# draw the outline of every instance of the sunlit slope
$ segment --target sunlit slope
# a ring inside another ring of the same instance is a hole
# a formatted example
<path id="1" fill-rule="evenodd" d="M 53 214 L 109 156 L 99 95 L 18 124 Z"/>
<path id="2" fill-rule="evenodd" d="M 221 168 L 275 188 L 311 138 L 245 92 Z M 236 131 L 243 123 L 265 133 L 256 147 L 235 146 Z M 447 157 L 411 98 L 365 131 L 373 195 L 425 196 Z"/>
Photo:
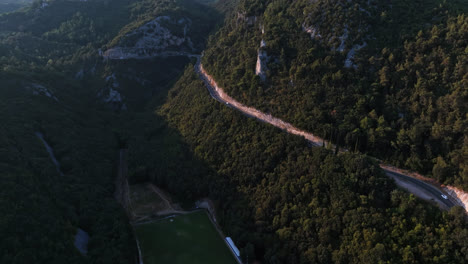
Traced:
<path id="1" fill-rule="evenodd" d="M 242 1 L 223 27 L 211 41 L 203 59 L 203 65 L 230 96 L 241 102 L 278 117 L 294 125 L 351 150 L 371 154 L 397 166 L 403 167 L 429 175 L 444 184 L 451 184 L 463 188 L 468 188 L 467 163 L 463 157 L 466 152 L 467 128 L 466 108 L 467 64 L 466 52 L 468 19 L 466 6 L 460 1 L 282 1 Z"/>

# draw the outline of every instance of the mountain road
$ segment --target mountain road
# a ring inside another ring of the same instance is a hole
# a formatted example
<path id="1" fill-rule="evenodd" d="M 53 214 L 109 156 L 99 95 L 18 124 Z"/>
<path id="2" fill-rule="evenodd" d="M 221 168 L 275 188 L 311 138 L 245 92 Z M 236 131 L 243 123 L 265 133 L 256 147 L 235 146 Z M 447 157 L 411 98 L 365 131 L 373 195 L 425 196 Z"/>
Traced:
<path id="1" fill-rule="evenodd" d="M 209 75 L 203 67 L 199 58 L 194 70 L 204 82 L 208 91 L 212 98 L 227 106 L 240 112 L 247 116 L 272 125 L 279 128 L 288 133 L 304 137 L 313 146 L 328 146 L 334 149 L 334 145 L 308 132 L 298 129 L 291 124 L 251 107 L 246 106 L 229 96 L 216 82 L 213 77 Z M 424 181 L 403 173 L 401 170 L 382 164 L 380 166 L 384 171 L 386 175 L 394 179 L 397 185 L 405 189 L 416 196 L 425 200 L 430 200 L 436 202 L 442 208 L 449 209 L 457 204 L 455 199 L 440 188 Z M 345 152 L 348 150 L 342 150 Z"/>

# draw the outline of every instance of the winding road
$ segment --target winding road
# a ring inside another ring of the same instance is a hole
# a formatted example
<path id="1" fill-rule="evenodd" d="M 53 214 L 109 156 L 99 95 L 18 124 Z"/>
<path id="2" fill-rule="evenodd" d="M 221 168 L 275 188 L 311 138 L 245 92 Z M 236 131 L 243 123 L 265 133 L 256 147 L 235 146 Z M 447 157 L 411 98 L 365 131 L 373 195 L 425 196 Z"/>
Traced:
<path id="1" fill-rule="evenodd" d="M 212 98 L 222 103 L 231 108 L 239 111 L 247 116 L 272 125 L 294 135 L 302 136 L 313 146 L 329 146 L 333 149 L 334 145 L 308 132 L 298 129 L 291 124 L 251 107 L 246 106 L 229 96 L 216 82 L 213 77 L 208 74 L 201 63 L 201 58 L 198 56 L 198 61 L 195 67 L 195 71 L 204 82 Z M 416 196 L 426 200 L 434 200 L 441 208 L 448 209 L 457 205 L 461 205 L 455 198 L 439 188 L 423 181 L 410 176 L 399 169 L 384 164 L 380 164 L 386 175 L 394 179 L 397 185 L 412 193 Z M 348 151 L 344 148 L 343 152 Z"/>

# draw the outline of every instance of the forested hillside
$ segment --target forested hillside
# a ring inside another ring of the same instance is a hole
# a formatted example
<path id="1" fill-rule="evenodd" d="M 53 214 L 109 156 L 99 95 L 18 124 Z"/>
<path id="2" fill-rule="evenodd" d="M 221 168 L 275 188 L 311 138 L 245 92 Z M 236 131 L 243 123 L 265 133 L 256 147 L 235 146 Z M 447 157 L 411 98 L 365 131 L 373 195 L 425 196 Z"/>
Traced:
<path id="1" fill-rule="evenodd" d="M 206 197 L 214 201 L 218 221 L 226 235 L 232 237 L 241 250 L 244 263 L 463 263 L 468 260 L 468 226 L 465 209 L 458 207 L 445 211 L 398 188 L 368 155 L 376 156 L 397 165 L 422 171 L 443 182 L 467 188 L 467 41 L 468 23 L 464 1 L 431 1 L 225 0 L 39 0 L 14 12 L 0 12 L 0 180 L 3 188 L 0 197 L 0 263 L 136 263 L 138 252 L 134 234 L 125 211 L 115 199 L 116 180 L 120 149 L 128 149 L 128 179 L 130 184 L 152 182 L 185 205 Z M 247 117 L 212 99 L 192 67 L 204 49 L 203 65 L 234 98 L 292 122 L 354 152 L 336 155 L 324 148 L 309 148 L 304 140 Z M 90 236 L 84 254 L 75 243 L 76 235 L 83 232 Z"/>
<path id="2" fill-rule="evenodd" d="M 18 11 L 0 15 L 0 173 L 2 185 L 0 228 L 0 263 L 135 263 L 138 254 L 132 229 L 124 211 L 114 198 L 119 149 L 129 147 L 134 141 L 133 149 L 141 148 L 139 138 L 145 136 L 145 126 L 150 122 L 153 127 L 164 127 L 163 119 L 155 120 L 147 109 L 147 104 L 160 104 L 165 97 L 168 89 L 178 78 L 189 61 L 187 57 L 155 58 L 143 61 L 115 61 L 103 59 L 100 52 L 112 47 L 112 41 L 124 37 L 149 21 L 161 16 L 190 20 L 193 24 L 185 30 L 200 53 L 207 35 L 219 17 L 214 10 L 193 1 L 163 0 L 124 0 L 108 1 L 96 0 L 82 1 L 53 0 L 49 1 L 36 1 L 30 6 Z M 74 244 L 79 228 L 89 235 L 86 255 L 80 254 Z M 156 141 L 167 145 L 170 141 L 167 131 L 155 130 L 156 138 L 167 141 Z M 51 148 L 60 167 L 55 166 L 40 135 Z M 131 157 L 131 164 L 144 160 L 144 156 Z M 171 157 L 174 164 L 178 158 L 158 152 L 159 156 Z M 169 32 L 175 32 L 181 29 L 173 26 Z M 179 147 L 169 145 L 168 150 Z M 147 153 L 135 151 L 139 156 Z"/>
<path id="3" fill-rule="evenodd" d="M 11 12 L 19 9 L 26 6 L 32 2 L 34 0 L 0 0 L 0 14 L 2 13 Z"/>
<path id="4" fill-rule="evenodd" d="M 128 263 L 134 259 L 135 249 L 132 233 L 124 212 L 113 198 L 113 190 L 114 166 L 117 155 L 118 146 L 109 125 L 113 118 L 101 112 L 92 112 L 93 106 L 86 102 L 78 102 L 57 94 L 58 102 L 46 96 L 25 95 L 21 88 L 27 83 L 11 81 L 11 75 L 5 76 L 2 72 L 0 79 L 2 85 L 0 91 L 1 100 L 0 155 L 0 172 L 2 184 L 2 196 L 0 203 L 3 212 L 0 224 L 2 239 L 0 243 L 1 263 L 86 263 L 86 259 L 82 257 L 73 245 L 77 228 L 85 230 L 91 235 L 88 257 L 96 263 Z M 36 132 L 41 132 L 52 147 L 61 164 L 62 176 L 58 173 Z M 70 81 L 55 76 L 54 80 L 57 85 L 70 86 Z M 79 86 L 72 86 L 71 89 L 79 89 Z M 105 123 L 104 118 L 110 120 Z"/>
<path id="5" fill-rule="evenodd" d="M 462 1 L 316 1 L 259 0 L 255 1 L 241 1 L 237 10 L 227 21 L 225 26 L 212 38 L 203 60 L 204 66 L 230 95 L 242 102 L 289 121 L 295 125 L 351 150 L 369 154 L 382 159 L 394 165 L 417 171 L 434 178 L 444 184 L 452 184 L 468 190 L 467 139 L 468 66 L 467 50 L 468 30 L 467 5 Z"/>
<path id="6" fill-rule="evenodd" d="M 195 170 L 168 178 L 156 176 L 153 180 L 170 191 L 190 197 L 207 195 L 218 202 L 220 220 L 227 235 L 232 236 L 240 248 L 245 262 L 259 260 L 265 263 L 460 263 L 466 261 L 468 228 L 464 211 L 459 206 L 446 213 L 396 188 L 393 182 L 375 165 L 367 157 L 355 154 L 348 154 L 335 156 L 321 148 L 310 149 L 300 137 L 290 136 L 277 129 L 247 117 L 211 99 L 203 84 L 189 67 L 182 78 L 169 93 L 167 102 L 160 111 L 187 142 L 194 156 L 189 159 L 210 169 Z"/>

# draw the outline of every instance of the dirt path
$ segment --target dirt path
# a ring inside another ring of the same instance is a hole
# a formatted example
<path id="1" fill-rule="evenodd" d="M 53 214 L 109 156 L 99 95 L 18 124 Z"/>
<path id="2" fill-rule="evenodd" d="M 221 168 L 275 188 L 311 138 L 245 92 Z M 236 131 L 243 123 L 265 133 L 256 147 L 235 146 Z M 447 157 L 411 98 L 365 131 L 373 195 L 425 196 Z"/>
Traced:
<path id="1" fill-rule="evenodd" d="M 116 200 L 120 203 L 125 210 L 130 219 L 132 216 L 131 206 L 129 193 L 128 178 L 127 180 L 128 174 L 127 153 L 128 153 L 127 149 L 119 149 L 119 161 L 117 171 L 117 176 L 115 182 L 115 191 L 114 196 Z"/>
<path id="2" fill-rule="evenodd" d="M 152 184 L 148 184 L 149 188 L 155 192 L 165 203 L 168 209 L 170 209 L 175 210 L 175 209 L 172 204 L 169 200 L 168 198 L 159 188 Z"/>
<path id="3" fill-rule="evenodd" d="M 153 184 L 149 183 L 145 186 L 156 194 L 161 199 L 165 206 L 152 213 L 158 216 L 175 215 L 186 214 L 191 213 L 200 209 L 205 209 L 218 230 L 218 232 L 222 233 L 221 228 L 218 226 L 213 202 L 207 198 L 202 199 L 196 202 L 197 209 L 193 210 L 184 210 L 177 204 L 172 202 L 170 197 L 166 193 Z M 153 216 L 150 215 L 138 216 L 135 215 L 135 221 L 140 223 L 144 220 L 149 219 Z"/>
<path id="4" fill-rule="evenodd" d="M 132 223 L 140 223 L 144 221 L 150 221 L 156 217 L 159 218 L 162 216 L 182 214 L 189 213 L 181 208 L 177 204 L 173 203 L 167 194 L 156 186 L 150 183 L 141 185 L 145 187 L 142 189 L 132 189 L 131 193 L 132 192 L 130 200 L 130 207 Z M 136 194 L 146 196 L 142 202 L 141 197 L 135 196 Z M 149 200 L 144 200 L 149 198 L 148 193 L 152 194 L 154 196 Z"/>
<path id="5" fill-rule="evenodd" d="M 171 202 L 169 197 L 160 189 L 156 186 L 150 183 L 148 185 L 150 189 L 160 197 L 164 202 L 166 206 L 166 208 L 157 212 L 158 215 L 177 214 L 185 214 L 190 212 L 191 211 L 186 211 L 181 209 L 180 206 L 177 205 Z"/>

